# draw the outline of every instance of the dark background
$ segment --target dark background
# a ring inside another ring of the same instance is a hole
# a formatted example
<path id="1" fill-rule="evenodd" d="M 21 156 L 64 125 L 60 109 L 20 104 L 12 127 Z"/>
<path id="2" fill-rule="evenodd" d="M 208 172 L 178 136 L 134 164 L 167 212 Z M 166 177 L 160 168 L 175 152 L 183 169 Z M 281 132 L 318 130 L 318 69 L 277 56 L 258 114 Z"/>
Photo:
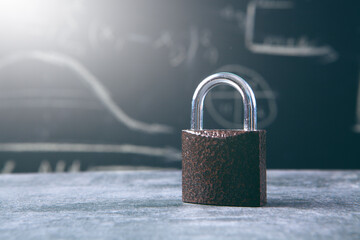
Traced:
<path id="1" fill-rule="evenodd" d="M 221 71 L 234 72 L 247 80 L 254 90 L 258 105 L 258 126 L 267 130 L 267 162 L 269 168 L 355 169 L 360 167 L 360 104 L 359 73 L 359 10 L 354 3 L 338 1 L 180 1 L 157 0 L 128 1 L 92 0 L 87 1 L 34 0 L 30 1 L 4 1 L 0 8 L 0 172 L 65 171 L 116 169 L 120 166 L 144 167 L 181 167 L 180 130 L 190 128 L 190 107 L 192 94 L 200 81 L 210 74 Z M 204 121 L 205 128 L 242 128 L 242 104 L 237 93 L 226 87 L 217 87 L 206 97 Z"/>

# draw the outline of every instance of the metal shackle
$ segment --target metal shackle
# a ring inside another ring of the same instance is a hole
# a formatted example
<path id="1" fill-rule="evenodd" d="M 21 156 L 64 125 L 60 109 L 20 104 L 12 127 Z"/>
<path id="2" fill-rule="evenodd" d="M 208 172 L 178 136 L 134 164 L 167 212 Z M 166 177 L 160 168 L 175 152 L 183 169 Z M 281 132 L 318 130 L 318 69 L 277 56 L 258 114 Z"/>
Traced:
<path id="1" fill-rule="evenodd" d="M 203 130 L 203 108 L 204 100 L 208 92 L 213 88 L 220 85 L 227 85 L 231 86 L 237 90 L 241 95 L 243 103 L 244 109 L 244 131 L 255 131 L 257 128 L 257 113 L 255 96 L 250 86 L 245 80 L 238 76 L 234 74 L 226 72 L 221 72 L 212 75 L 206 78 L 199 84 L 194 93 L 192 100 L 191 125 L 191 130 Z"/>

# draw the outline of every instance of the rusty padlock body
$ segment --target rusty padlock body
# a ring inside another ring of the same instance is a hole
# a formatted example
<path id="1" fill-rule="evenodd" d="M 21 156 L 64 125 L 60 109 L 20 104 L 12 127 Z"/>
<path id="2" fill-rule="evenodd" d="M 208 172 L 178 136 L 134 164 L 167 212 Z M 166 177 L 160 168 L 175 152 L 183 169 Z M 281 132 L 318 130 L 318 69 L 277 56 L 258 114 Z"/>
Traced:
<path id="1" fill-rule="evenodd" d="M 266 202 L 266 134 L 265 130 L 256 130 L 256 104 L 255 97 L 249 85 L 241 78 L 235 74 L 227 73 L 217 73 L 207 78 L 200 83 L 194 94 L 192 104 L 192 112 L 191 129 L 182 131 L 182 198 L 183 202 L 227 206 L 250 206 L 254 207 L 263 206 Z M 244 130 L 209 129 L 205 130 L 202 129 L 203 121 L 203 103 L 206 95 L 213 87 L 223 84 L 232 86 L 239 91 L 242 97 L 244 106 Z"/>

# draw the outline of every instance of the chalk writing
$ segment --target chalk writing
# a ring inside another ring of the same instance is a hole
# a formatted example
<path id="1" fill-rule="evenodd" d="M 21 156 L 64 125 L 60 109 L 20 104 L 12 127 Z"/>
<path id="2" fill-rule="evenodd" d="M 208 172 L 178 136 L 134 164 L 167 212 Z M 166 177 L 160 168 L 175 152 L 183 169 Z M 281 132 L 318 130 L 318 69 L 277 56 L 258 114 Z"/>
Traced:
<path id="1" fill-rule="evenodd" d="M 266 36 L 262 43 L 255 42 L 254 37 L 256 29 L 255 25 L 256 17 L 256 12 L 260 9 L 265 10 L 271 10 L 278 9 L 286 11 L 288 9 L 294 8 L 294 3 L 290 1 L 252 1 L 248 4 L 246 16 L 245 39 L 245 46 L 251 51 L 255 53 L 289 56 L 312 57 L 324 57 L 327 62 L 333 62 L 338 58 L 337 54 L 333 48 L 329 45 L 317 46 L 313 45 L 306 35 L 304 35 L 298 39 L 292 38 L 287 38 L 280 36 Z"/>

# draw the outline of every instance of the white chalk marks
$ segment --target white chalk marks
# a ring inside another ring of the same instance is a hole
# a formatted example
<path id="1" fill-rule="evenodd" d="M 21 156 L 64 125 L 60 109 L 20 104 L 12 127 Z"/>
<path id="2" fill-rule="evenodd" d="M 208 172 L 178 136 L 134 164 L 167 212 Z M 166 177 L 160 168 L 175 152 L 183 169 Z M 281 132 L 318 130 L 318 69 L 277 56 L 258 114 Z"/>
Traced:
<path id="1" fill-rule="evenodd" d="M 0 152 L 60 152 L 83 153 L 116 153 L 133 154 L 150 156 L 157 157 L 166 157 L 166 160 L 173 161 L 177 161 L 181 159 L 181 155 L 180 151 L 174 148 L 170 147 L 157 147 L 143 146 L 127 144 L 93 144 L 71 143 L 57 143 L 39 142 L 34 143 L 0 143 Z M 62 167 L 60 166 L 57 168 L 62 169 Z"/>
<path id="2" fill-rule="evenodd" d="M 13 160 L 7 160 L 4 165 L 1 171 L 0 172 L 2 174 L 7 174 L 12 173 L 15 168 L 16 164 L 17 163 Z"/>
<path id="3" fill-rule="evenodd" d="M 31 59 L 66 68 L 71 71 L 73 71 L 80 76 L 82 81 L 100 101 L 107 110 L 120 122 L 132 130 L 143 132 L 149 134 L 167 134 L 173 131 L 172 127 L 166 125 L 153 123 L 155 124 L 146 123 L 132 118 L 125 113 L 116 103 L 112 98 L 110 93 L 96 76 L 91 73 L 85 66 L 75 59 L 59 53 L 53 52 L 31 51 L 32 52 L 27 52 L 15 54 L 0 59 L 0 70 L 5 67 L 27 59 Z"/>
<path id="4" fill-rule="evenodd" d="M 181 152 L 177 149 L 170 147 L 155 147 L 126 144 L 94 144 L 72 143 L 59 143 L 37 142 L 35 143 L 0 143 L 0 152 L 15 153 L 87 153 L 126 154 L 133 154 L 141 156 L 159 157 L 163 158 L 165 162 L 178 162 L 181 158 Z M 58 172 L 77 172 L 81 171 L 81 163 L 84 162 L 76 158 L 67 164 L 64 160 L 58 160 L 53 168 L 50 163 L 56 163 L 52 160 L 43 159 L 40 163 L 37 171 L 41 173 Z M 0 168 L 0 174 L 13 173 L 17 163 L 13 160 L 6 160 L 2 168 Z"/>
<path id="5" fill-rule="evenodd" d="M 285 11 L 294 8 L 294 3 L 290 1 L 275 1 L 272 0 L 268 1 L 252 1 L 248 4 L 246 16 L 245 29 L 245 46 L 251 51 L 255 53 L 275 55 L 309 57 L 320 57 L 324 58 L 325 62 L 332 62 L 337 60 L 338 56 L 337 52 L 329 45 L 322 45 L 318 46 L 311 44 L 311 42 L 305 34 L 305 33 L 299 38 L 289 38 L 276 35 L 270 35 L 268 34 L 264 37 L 262 42 L 255 42 L 255 38 L 256 24 L 255 26 L 257 10 L 258 11 L 284 10 Z"/>
<path id="6" fill-rule="evenodd" d="M 230 65 L 226 65 L 216 70 L 215 72 L 231 72 L 237 74 L 242 77 L 247 81 L 254 91 L 257 102 L 258 126 L 263 129 L 273 123 L 277 115 L 277 106 L 274 93 L 271 89 L 269 85 L 261 75 L 253 70 L 243 66 L 235 64 Z M 210 115 L 214 120 L 217 123 L 223 127 L 228 128 L 242 128 L 243 118 L 241 97 L 237 92 L 232 89 L 220 89 L 220 87 L 211 91 L 206 98 L 206 108 Z"/>
<path id="7" fill-rule="evenodd" d="M 199 28 L 195 25 L 189 26 L 189 28 L 184 30 L 180 33 L 173 30 L 164 29 L 151 35 L 143 33 L 131 32 L 124 32 L 116 25 L 109 23 L 102 23 L 98 21 L 94 21 L 89 25 L 88 35 L 90 46 L 95 49 L 110 45 L 114 52 L 120 52 L 132 45 L 137 45 L 140 47 L 145 47 L 157 54 L 162 52 L 166 54 L 168 63 L 172 67 L 178 67 L 184 64 L 191 64 L 199 57 L 206 62 L 212 65 L 216 64 L 219 58 L 219 51 L 213 42 L 214 36 L 210 29 L 204 28 Z"/>
<path id="8" fill-rule="evenodd" d="M 41 173 L 61 172 L 66 172 L 66 163 L 62 160 L 57 161 L 55 167 L 54 171 L 49 160 L 42 160 L 38 168 L 38 172 Z M 67 172 L 79 172 L 81 169 L 81 164 L 80 160 L 76 160 L 76 158 L 68 167 Z"/>

